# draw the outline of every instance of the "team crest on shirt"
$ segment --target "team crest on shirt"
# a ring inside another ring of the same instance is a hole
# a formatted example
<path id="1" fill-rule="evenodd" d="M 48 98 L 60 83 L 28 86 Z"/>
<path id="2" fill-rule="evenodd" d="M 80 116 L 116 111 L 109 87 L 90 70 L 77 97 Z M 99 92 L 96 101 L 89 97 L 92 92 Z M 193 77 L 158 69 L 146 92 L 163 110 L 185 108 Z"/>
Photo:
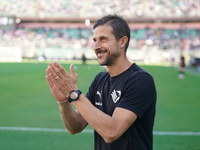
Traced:
<path id="1" fill-rule="evenodd" d="M 120 99 L 121 95 L 121 91 L 112 90 L 114 91 L 111 93 L 111 95 L 114 103 L 115 103 Z"/>

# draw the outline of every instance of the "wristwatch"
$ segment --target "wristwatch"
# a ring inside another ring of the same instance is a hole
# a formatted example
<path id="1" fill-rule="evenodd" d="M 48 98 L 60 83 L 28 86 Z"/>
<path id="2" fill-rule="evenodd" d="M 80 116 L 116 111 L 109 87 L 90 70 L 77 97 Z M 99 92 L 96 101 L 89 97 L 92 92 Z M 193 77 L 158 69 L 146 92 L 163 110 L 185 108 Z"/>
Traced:
<path id="1" fill-rule="evenodd" d="M 82 92 L 79 90 L 72 90 L 69 94 L 68 100 L 71 104 L 72 101 L 76 101 L 79 97 Z"/>

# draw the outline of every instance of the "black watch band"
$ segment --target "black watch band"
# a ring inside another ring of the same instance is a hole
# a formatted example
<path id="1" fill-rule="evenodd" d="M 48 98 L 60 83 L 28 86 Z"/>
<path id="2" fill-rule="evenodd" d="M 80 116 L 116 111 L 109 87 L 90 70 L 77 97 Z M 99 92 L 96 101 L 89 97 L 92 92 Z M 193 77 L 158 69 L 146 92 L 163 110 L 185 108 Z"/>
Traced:
<path id="1" fill-rule="evenodd" d="M 76 101 L 82 93 L 80 90 L 72 90 L 69 94 L 68 100 L 71 104 L 72 101 Z"/>

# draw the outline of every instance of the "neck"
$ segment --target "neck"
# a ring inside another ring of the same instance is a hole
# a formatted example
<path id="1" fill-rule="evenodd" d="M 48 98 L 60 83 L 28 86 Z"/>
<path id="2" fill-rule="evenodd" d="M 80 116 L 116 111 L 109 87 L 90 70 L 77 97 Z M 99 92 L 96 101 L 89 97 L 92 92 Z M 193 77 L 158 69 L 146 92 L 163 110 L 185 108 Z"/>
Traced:
<path id="1" fill-rule="evenodd" d="M 113 64 L 109 66 L 107 66 L 107 71 L 110 75 L 112 77 L 116 76 L 127 70 L 132 64 L 127 58 L 128 57 L 123 58 L 118 60 Z"/>

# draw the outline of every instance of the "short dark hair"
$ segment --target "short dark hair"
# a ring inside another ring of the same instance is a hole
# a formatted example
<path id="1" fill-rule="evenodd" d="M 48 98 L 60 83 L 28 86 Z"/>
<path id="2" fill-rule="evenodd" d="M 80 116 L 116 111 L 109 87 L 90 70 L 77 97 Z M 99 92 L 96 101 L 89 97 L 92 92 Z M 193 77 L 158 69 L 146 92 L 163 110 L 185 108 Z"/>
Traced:
<path id="1" fill-rule="evenodd" d="M 127 51 L 129 45 L 130 37 L 130 29 L 127 22 L 121 17 L 117 15 L 107 15 L 105 16 L 100 19 L 94 24 L 93 29 L 94 29 L 99 26 L 106 24 L 111 26 L 113 29 L 113 33 L 115 37 L 115 38 L 117 41 L 124 36 L 127 36 L 128 38 L 128 40 L 125 47 L 125 51 Z"/>

